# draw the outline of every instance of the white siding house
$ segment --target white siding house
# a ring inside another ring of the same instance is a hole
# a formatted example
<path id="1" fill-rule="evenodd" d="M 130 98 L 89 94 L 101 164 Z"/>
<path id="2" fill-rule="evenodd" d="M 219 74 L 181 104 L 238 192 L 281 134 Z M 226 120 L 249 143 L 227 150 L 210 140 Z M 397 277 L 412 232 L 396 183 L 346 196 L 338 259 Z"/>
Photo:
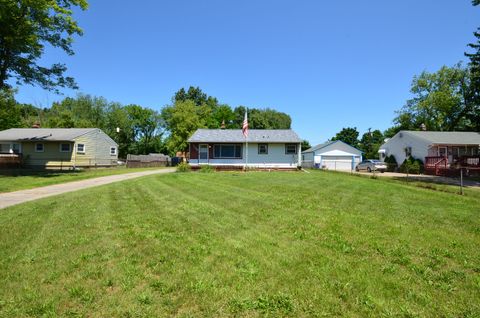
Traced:
<path id="1" fill-rule="evenodd" d="M 421 160 L 424 164 L 425 172 L 430 174 L 445 175 L 454 175 L 462 168 L 466 169 L 467 173 L 476 171 L 480 171 L 480 133 L 476 132 L 450 132 L 428 131 L 400 131 L 394 136 L 386 141 L 379 149 L 380 158 L 383 162 L 387 156 L 394 156 L 398 165 L 401 165 L 408 156 Z"/>
<path id="2" fill-rule="evenodd" d="M 246 139 L 240 129 L 198 129 L 189 139 L 189 163 L 194 167 L 202 165 L 209 165 L 224 168 L 240 168 L 245 167 L 254 168 L 277 169 L 290 169 L 299 167 L 301 164 L 301 157 L 300 153 L 301 145 L 301 140 L 293 130 L 261 130 L 251 129 Z"/>
<path id="3" fill-rule="evenodd" d="M 393 155 L 399 165 L 410 155 L 415 158 L 422 160 L 425 164 L 425 158 L 430 157 L 447 157 L 450 162 L 453 162 L 455 158 L 466 156 L 475 156 L 479 155 L 480 139 L 480 133 L 476 132 L 449 132 L 427 131 L 400 131 L 394 136 L 386 141 L 379 149 L 380 157 L 383 161 L 386 156 Z"/>
<path id="4" fill-rule="evenodd" d="M 331 141 L 318 145 L 302 152 L 303 160 L 302 167 L 311 168 L 319 168 L 331 170 L 347 171 L 351 171 L 355 169 L 356 165 L 362 161 L 362 152 L 359 150 L 341 141 Z"/>

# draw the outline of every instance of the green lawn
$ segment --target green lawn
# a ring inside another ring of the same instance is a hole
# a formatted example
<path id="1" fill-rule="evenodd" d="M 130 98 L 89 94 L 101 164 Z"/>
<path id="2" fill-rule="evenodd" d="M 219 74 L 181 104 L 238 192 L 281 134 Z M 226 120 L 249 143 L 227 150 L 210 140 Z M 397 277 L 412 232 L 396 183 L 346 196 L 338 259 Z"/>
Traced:
<path id="1" fill-rule="evenodd" d="M 90 169 L 74 171 L 39 171 L 19 170 L 13 174 L 0 174 L 0 193 L 4 192 L 8 192 L 26 189 L 73 181 L 77 181 L 87 179 L 117 174 L 121 174 L 152 169 L 160 169 L 158 168 L 140 168 L 128 169 L 124 167 L 112 168 L 106 168 Z"/>
<path id="2" fill-rule="evenodd" d="M 180 173 L 150 176 L 67 194 L 0 210 L 0 317 L 46 316 L 101 317 L 180 317 L 231 316 L 246 317 L 267 316 L 428 317 L 480 317 L 480 202 L 478 198 L 425 189 L 379 179 L 360 178 L 346 174 L 320 172 L 304 173 L 252 173 Z"/>

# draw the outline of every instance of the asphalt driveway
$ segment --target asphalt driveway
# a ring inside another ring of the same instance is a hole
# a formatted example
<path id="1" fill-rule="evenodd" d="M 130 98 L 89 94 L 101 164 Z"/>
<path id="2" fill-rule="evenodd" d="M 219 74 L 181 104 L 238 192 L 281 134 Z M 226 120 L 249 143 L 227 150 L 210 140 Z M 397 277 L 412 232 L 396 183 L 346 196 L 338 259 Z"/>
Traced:
<path id="1" fill-rule="evenodd" d="M 164 169 L 143 171 L 139 172 L 108 176 L 65 183 L 31 189 L 5 193 L 0 193 L 0 209 L 2 209 L 14 205 L 30 201 L 52 196 L 74 191 L 117 182 L 150 175 L 157 174 L 170 173 L 175 171 L 175 168 L 166 168 Z"/>

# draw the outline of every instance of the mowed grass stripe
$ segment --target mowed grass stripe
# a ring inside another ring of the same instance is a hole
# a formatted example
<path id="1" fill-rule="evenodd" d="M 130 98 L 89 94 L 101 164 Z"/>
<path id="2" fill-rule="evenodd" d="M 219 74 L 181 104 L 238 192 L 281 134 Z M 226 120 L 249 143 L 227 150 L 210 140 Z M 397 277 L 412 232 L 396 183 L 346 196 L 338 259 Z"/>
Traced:
<path id="1" fill-rule="evenodd" d="M 0 279 L 0 308 L 0 314 L 7 316 L 75 315 L 112 316 L 333 316 L 476 316 L 479 312 L 479 253 L 477 248 L 479 241 L 478 201 L 454 195 L 346 175 L 327 174 L 251 173 L 238 175 L 219 174 L 180 174 L 148 177 L 66 195 L 60 200 L 52 198 L 7 209 L 8 216 L 0 215 L 0 226 L 10 228 L 8 234 L 0 233 L 2 270 L 9 278 Z M 40 256 L 18 267 L 11 266 L 21 260 L 29 260 L 29 255 Z"/>

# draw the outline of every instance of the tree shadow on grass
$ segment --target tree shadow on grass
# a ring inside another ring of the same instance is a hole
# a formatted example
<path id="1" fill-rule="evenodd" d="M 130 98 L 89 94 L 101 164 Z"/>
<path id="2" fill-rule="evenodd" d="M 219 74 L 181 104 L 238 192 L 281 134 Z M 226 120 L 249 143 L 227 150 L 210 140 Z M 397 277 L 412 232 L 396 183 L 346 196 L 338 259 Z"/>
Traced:
<path id="1" fill-rule="evenodd" d="M 43 170 L 37 169 L 4 169 L 0 171 L 0 177 L 4 176 L 7 177 L 16 177 L 29 176 L 37 178 L 48 178 L 57 177 L 62 175 L 66 175 L 81 174 L 84 170 L 47 170 L 41 169 Z"/>

